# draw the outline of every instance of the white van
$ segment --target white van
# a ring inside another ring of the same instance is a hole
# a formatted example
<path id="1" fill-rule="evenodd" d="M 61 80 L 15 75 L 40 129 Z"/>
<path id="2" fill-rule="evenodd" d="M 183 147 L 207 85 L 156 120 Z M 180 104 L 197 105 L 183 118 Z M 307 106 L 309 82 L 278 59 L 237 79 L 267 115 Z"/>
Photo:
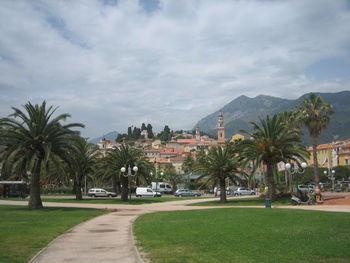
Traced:
<path id="1" fill-rule="evenodd" d="M 172 193 L 172 186 L 170 184 L 163 182 L 152 182 L 151 185 L 152 190 L 161 192 L 162 193 Z"/>
<path id="2" fill-rule="evenodd" d="M 151 188 L 145 187 L 137 187 L 136 190 L 136 197 L 149 196 L 157 197 L 161 197 L 161 193 L 157 191 L 157 192 L 152 190 Z"/>

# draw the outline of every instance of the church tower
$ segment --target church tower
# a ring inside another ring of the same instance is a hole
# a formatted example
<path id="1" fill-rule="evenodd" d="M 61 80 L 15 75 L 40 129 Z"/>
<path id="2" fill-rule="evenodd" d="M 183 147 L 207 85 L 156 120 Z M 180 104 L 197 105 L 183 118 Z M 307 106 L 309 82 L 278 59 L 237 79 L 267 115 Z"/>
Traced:
<path id="1" fill-rule="evenodd" d="M 218 116 L 217 132 L 218 142 L 220 143 L 224 143 L 225 141 L 224 119 L 222 111 L 221 110 Z"/>
<path id="2" fill-rule="evenodd" d="M 200 133 L 200 129 L 198 126 L 195 131 L 195 139 L 198 141 L 200 141 L 201 138 Z"/>

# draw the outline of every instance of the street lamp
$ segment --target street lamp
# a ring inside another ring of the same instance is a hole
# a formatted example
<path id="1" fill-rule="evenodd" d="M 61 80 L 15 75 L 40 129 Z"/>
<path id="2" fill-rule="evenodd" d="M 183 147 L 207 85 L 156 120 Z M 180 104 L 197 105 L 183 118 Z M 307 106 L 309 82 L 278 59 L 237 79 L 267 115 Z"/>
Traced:
<path id="1" fill-rule="evenodd" d="M 119 170 L 122 172 L 123 176 L 128 178 L 129 192 L 129 200 L 131 200 L 131 177 L 132 177 L 136 176 L 138 169 L 138 167 L 136 165 L 131 169 L 130 164 L 128 167 L 128 170 L 126 174 L 125 175 L 126 169 L 127 168 L 123 167 Z M 133 170 L 134 172 L 134 174 L 133 174 L 131 170 Z"/>
<path id="2" fill-rule="evenodd" d="M 330 170 L 329 168 L 328 173 L 326 172 L 328 171 L 324 171 L 324 173 L 332 182 L 332 191 L 334 191 L 334 187 L 335 175 L 335 170 Z"/>
<path id="3" fill-rule="evenodd" d="M 303 174 L 305 172 L 305 168 L 308 166 L 306 162 L 302 162 L 301 164 L 301 168 L 297 163 L 291 164 L 293 163 L 287 163 L 285 164 L 285 168 L 289 173 L 290 180 L 289 180 L 291 183 L 291 175 Z M 298 178 L 297 176 L 296 178 Z M 290 185 L 291 187 L 291 184 Z"/>

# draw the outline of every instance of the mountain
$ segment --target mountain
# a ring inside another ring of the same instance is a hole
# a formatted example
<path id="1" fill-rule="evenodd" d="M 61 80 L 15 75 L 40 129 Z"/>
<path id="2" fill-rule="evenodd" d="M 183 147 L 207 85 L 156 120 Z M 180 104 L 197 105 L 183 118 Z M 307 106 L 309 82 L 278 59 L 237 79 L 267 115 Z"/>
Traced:
<path id="1" fill-rule="evenodd" d="M 90 143 L 95 143 L 95 144 L 97 143 L 103 138 L 110 140 L 113 142 L 115 142 L 115 140 L 117 137 L 119 133 L 115 131 L 111 131 L 113 132 L 110 132 L 101 137 L 95 138 L 89 140 Z"/>
<path id="2" fill-rule="evenodd" d="M 286 99 L 263 95 L 252 98 L 242 95 L 233 100 L 222 108 L 221 111 L 223 112 L 225 124 L 225 134 L 227 138 L 237 133 L 242 129 L 250 130 L 252 126 L 250 123 L 252 121 L 256 122 L 260 118 L 264 118 L 268 115 L 272 116 L 278 112 L 290 110 L 290 111 L 310 94 L 308 93 L 295 100 Z M 335 140 L 350 139 L 350 91 L 344 91 L 336 93 L 318 93 L 326 102 L 330 102 L 333 106 L 335 113 L 331 116 L 331 120 L 328 126 L 322 133 L 319 140 L 321 144 Z M 203 131 L 215 136 L 216 134 L 217 117 L 220 111 L 220 109 L 197 122 L 194 128 L 198 127 Z M 307 130 L 303 130 L 304 134 L 303 139 L 306 144 L 310 144 L 310 141 Z"/>

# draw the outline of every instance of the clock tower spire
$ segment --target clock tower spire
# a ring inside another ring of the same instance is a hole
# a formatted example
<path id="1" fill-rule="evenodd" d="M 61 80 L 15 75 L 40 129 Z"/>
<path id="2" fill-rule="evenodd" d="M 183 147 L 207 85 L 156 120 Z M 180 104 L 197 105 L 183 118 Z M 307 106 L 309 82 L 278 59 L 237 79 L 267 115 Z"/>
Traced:
<path id="1" fill-rule="evenodd" d="M 217 132 L 218 142 L 220 143 L 224 143 L 225 141 L 225 136 L 224 119 L 223 113 L 224 112 L 220 111 L 218 117 Z"/>

